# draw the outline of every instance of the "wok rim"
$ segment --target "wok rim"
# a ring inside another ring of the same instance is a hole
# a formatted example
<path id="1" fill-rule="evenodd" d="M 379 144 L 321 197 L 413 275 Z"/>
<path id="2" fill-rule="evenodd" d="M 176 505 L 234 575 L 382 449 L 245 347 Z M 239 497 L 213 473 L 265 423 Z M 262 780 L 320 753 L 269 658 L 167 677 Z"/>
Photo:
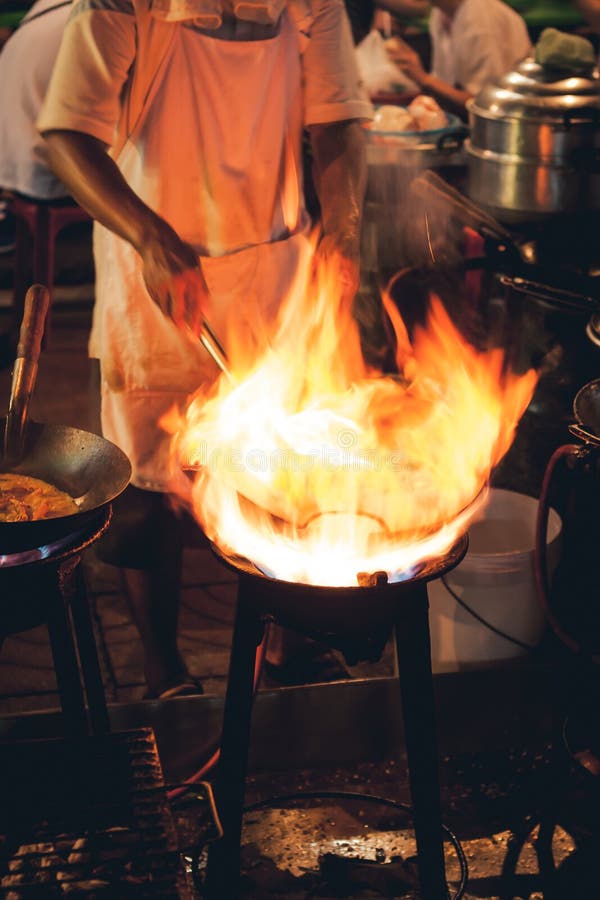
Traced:
<path id="1" fill-rule="evenodd" d="M 27 446 L 23 459 L 6 467 L 0 458 L 0 474 L 16 473 L 41 478 L 40 473 L 27 468 L 27 454 L 34 448 L 41 437 L 47 435 L 77 440 L 84 436 L 86 441 L 97 450 L 105 451 L 107 457 L 106 462 L 116 467 L 115 477 L 110 482 L 100 499 L 96 499 L 91 505 L 72 513 L 35 520 L 12 522 L 0 521 L 0 554 L 9 554 L 29 550 L 65 537 L 96 516 L 98 512 L 113 502 L 126 488 L 131 481 L 132 468 L 129 458 L 117 445 L 102 436 L 90 431 L 66 425 L 29 420 L 27 424 L 28 432 L 28 441 L 33 438 L 32 447 Z M 3 434 L 5 418 L 0 420 L 0 434 Z"/>

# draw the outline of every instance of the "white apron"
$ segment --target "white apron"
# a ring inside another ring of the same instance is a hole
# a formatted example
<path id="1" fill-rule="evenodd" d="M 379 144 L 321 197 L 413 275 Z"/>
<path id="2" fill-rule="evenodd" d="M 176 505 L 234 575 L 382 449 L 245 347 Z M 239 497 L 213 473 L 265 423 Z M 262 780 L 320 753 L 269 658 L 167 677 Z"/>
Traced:
<path id="1" fill-rule="evenodd" d="M 148 110 L 144 110 L 117 159 L 126 180 L 145 202 L 167 220 L 184 239 L 197 248 L 210 293 L 209 323 L 227 346 L 228 321 L 242 326 L 257 348 L 263 347 L 278 307 L 292 282 L 309 224 L 303 204 L 301 153 L 302 110 L 300 57 L 297 30 L 285 11 L 277 35 L 265 41 L 226 41 L 186 25 L 174 25 L 175 35 Z M 159 418 L 177 402 L 181 407 L 202 382 L 215 377 L 217 370 L 204 348 L 185 337 L 151 300 L 144 287 L 139 256 L 130 245 L 97 224 L 94 239 L 97 276 L 96 304 L 92 350 L 101 358 L 103 434 L 123 449 L 133 464 L 133 483 L 145 489 L 166 490 L 169 478 L 169 437 L 158 427 Z"/>

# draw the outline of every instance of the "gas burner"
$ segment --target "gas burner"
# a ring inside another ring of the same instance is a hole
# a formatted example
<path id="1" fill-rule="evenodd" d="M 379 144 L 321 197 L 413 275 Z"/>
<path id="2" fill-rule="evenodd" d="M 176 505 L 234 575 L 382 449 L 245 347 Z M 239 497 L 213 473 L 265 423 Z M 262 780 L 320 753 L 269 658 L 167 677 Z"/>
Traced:
<path id="1" fill-rule="evenodd" d="M 81 527 L 56 540 L 37 547 L 10 553 L 0 553 L 0 568 L 5 569 L 26 565 L 60 556 L 82 543 L 98 524 L 102 518 L 110 519 L 103 515 L 94 517 L 91 522 L 87 517 L 85 527 Z"/>
<path id="2" fill-rule="evenodd" d="M 7 554 L 0 554 L 0 568 L 7 568 L 24 565 L 42 560 L 47 559 L 53 556 L 69 546 L 82 532 L 77 532 L 76 535 L 70 535 L 62 539 L 33 549 Z"/>
<path id="3" fill-rule="evenodd" d="M 389 635 L 389 625 L 394 619 L 396 608 L 415 590 L 426 589 L 427 582 L 441 576 L 456 566 L 466 554 L 468 537 L 464 534 L 444 553 L 426 560 L 404 572 L 404 579 L 391 579 L 386 572 L 357 573 L 355 585 L 331 587 L 282 580 L 271 576 L 244 557 L 229 555 L 213 544 L 212 549 L 219 558 L 242 579 L 244 600 L 261 616 L 271 617 L 289 627 L 326 641 L 343 652 L 347 662 L 351 665 L 361 660 L 377 660 Z"/>

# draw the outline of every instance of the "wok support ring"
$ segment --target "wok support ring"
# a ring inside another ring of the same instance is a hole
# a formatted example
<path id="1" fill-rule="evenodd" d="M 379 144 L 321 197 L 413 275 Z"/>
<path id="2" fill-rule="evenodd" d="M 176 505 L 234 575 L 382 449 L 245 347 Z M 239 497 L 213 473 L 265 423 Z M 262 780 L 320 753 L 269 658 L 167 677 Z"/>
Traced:
<path id="1" fill-rule="evenodd" d="M 215 794 L 224 836 L 209 847 L 205 895 L 208 900 L 234 900 L 240 894 L 241 834 L 253 698 L 253 681 L 257 648 L 262 638 L 266 621 L 272 619 L 342 649 L 349 645 L 355 659 L 362 640 L 363 659 L 371 659 L 373 634 L 380 638 L 382 628 L 395 631 L 409 780 L 422 900 L 439 900 L 448 896 L 445 871 L 428 609 L 427 581 L 453 568 L 465 556 L 468 540 L 463 536 L 443 560 L 438 560 L 426 573 L 403 582 L 354 588 L 325 588 L 283 583 L 238 569 L 240 577 L 222 730 L 220 757 Z M 295 610 L 295 601 L 306 608 L 318 609 L 327 604 L 329 596 L 334 604 L 350 600 L 349 622 L 338 641 L 325 626 L 324 633 L 316 628 L 314 619 L 305 624 Z M 369 630 L 365 628 L 365 612 L 353 616 L 354 609 L 370 607 L 372 599 L 379 612 Z M 292 600 L 292 614 L 286 609 L 290 592 L 297 595 Z"/>

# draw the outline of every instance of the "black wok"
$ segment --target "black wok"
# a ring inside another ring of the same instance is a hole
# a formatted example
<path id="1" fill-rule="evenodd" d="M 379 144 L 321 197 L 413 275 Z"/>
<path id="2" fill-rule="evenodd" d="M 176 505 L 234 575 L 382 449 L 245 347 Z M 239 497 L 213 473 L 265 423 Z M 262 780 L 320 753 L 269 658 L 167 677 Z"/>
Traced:
<path id="1" fill-rule="evenodd" d="M 28 419 L 29 399 L 34 388 L 42 334 L 48 303 L 47 289 L 37 284 L 28 290 L 25 302 L 25 311 L 14 370 L 8 416 L 0 422 L 0 435 L 5 435 L 4 445 L 0 450 L 0 473 L 13 472 L 41 479 L 72 496 L 79 508 L 77 512 L 34 521 L 0 522 L 0 556 L 43 546 L 80 531 L 126 488 L 130 478 L 131 467 L 127 456 L 116 446 L 98 435 L 71 427 L 39 423 Z"/>
<path id="2" fill-rule="evenodd" d="M 80 508 L 78 512 L 53 518 L 18 522 L 0 522 L 0 554 L 14 553 L 48 544 L 83 528 L 101 509 L 122 493 L 130 479 L 131 467 L 127 456 L 116 446 L 98 435 L 70 427 L 28 421 L 24 439 L 23 454 L 17 463 L 8 466 L 0 459 L 0 472 L 10 471 L 39 478 L 70 494 Z M 4 420 L 0 420 L 0 429 L 4 428 Z"/>

